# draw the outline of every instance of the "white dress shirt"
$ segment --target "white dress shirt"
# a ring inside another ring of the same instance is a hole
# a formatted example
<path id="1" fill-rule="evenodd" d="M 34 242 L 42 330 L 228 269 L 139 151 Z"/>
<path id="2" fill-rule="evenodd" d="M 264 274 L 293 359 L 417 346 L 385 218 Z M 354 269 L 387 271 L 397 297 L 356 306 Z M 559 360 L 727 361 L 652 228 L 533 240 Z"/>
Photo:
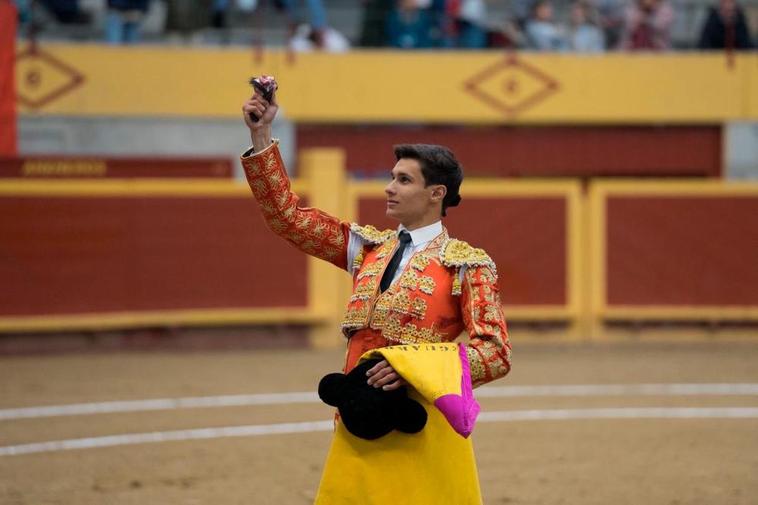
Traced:
<path id="1" fill-rule="evenodd" d="M 424 250 L 429 244 L 429 243 L 443 232 L 443 228 L 441 220 L 429 225 L 411 231 L 406 229 L 403 225 L 399 225 L 398 230 L 398 234 L 404 230 L 410 234 L 411 238 L 411 242 L 404 251 L 397 269 L 392 280 L 391 284 L 394 284 L 401 276 L 407 264 L 415 253 Z M 354 260 L 358 255 L 365 244 L 365 240 L 355 233 L 351 231 L 349 236 L 347 262 L 349 273 L 354 274 L 355 270 L 353 264 Z M 462 267 L 460 274 L 462 279 L 464 270 Z"/>

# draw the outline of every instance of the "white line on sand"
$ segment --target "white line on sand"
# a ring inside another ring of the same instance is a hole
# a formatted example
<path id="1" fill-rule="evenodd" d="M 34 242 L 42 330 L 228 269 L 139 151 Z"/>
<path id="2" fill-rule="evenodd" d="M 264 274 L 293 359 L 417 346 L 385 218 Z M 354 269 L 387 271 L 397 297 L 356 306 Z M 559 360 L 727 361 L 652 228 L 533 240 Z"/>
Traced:
<path id="1" fill-rule="evenodd" d="M 333 421 L 308 422 L 193 429 L 173 431 L 129 434 L 54 441 L 0 447 L 0 456 L 7 456 L 51 452 L 78 449 L 86 449 L 159 442 L 196 440 L 233 437 L 248 437 L 280 434 L 309 433 L 329 431 L 333 429 Z M 525 410 L 499 411 L 484 413 L 479 417 L 479 422 L 507 422 L 533 420 L 606 419 L 737 419 L 758 418 L 758 408 L 684 408 L 657 407 L 653 408 L 610 408 Z"/>
<path id="2" fill-rule="evenodd" d="M 167 410 L 190 408 L 203 408 L 307 403 L 316 403 L 320 401 L 314 392 L 294 392 L 292 393 L 281 393 L 152 399 L 28 407 L 20 408 L 0 409 L 0 421 L 17 419 L 129 412 Z M 571 397 L 594 396 L 669 396 L 714 395 L 735 396 L 758 395 L 758 383 L 716 383 L 714 384 L 629 384 L 607 385 L 548 385 L 485 387 L 476 390 L 476 398 L 567 396 Z"/>
<path id="3" fill-rule="evenodd" d="M 306 392 L 287 393 L 211 396 L 203 397 L 167 398 L 103 402 L 4 409 L 0 410 L 0 420 L 62 416 L 66 416 L 146 411 L 170 410 L 188 408 L 209 408 L 220 407 L 308 403 L 314 403 L 320 401 L 316 393 Z"/>

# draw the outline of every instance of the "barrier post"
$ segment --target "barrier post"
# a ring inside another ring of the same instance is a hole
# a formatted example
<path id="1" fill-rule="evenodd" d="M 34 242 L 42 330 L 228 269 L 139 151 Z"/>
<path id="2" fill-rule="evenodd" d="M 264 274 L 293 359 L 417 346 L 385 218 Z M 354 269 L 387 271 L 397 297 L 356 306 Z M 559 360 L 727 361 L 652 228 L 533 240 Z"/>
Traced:
<path id="1" fill-rule="evenodd" d="M 324 261 L 310 257 L 308 264 L 308 304 L 310 311 L 320 316 L 321 321 L 312 327 L 309 339 L 311 347 L 318 348 L 336 347 L 344 341 L 339 330 L 344 300 L 344 277 L 346 273 Z M 330 148 L 314 148 L 301 151 L 300 157 L 300 176 L 308 183 L 308 206 L 318 208 L 332 215 L 343 218 L 347 207 L 345 161 L 344 150 Z"/>

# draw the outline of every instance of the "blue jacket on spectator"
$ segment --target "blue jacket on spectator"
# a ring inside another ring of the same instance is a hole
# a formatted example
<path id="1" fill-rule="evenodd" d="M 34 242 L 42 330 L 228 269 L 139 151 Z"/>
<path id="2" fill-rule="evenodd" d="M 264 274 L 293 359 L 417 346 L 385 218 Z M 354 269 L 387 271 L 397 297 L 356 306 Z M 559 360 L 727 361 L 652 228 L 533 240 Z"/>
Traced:
<path id="1" fill-rule="evenodd" d="M 136 10 L 140 11 L 147 12 L 148 8 L 149 0 L 108 0 L 108 7 L 112 9 L 123 11 L 127 11 Z"/>

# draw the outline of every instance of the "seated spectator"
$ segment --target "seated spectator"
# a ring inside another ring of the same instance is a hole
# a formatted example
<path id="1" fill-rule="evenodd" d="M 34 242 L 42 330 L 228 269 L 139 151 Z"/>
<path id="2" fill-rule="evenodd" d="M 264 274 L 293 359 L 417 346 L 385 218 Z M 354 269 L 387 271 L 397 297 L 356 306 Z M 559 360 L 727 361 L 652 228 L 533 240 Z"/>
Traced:
<path id="1" fill-rule="evenodd" d="M 325 8 L 321 0 L 289 0 L 275 0 L 279 7 L 284 10 L 288 18 L 292 37 L 294 37 L 297 29 L 303 21 L 300 16 L 301 3 L 305 3 L 309 12 L 309 20 L 308 24 L 311 30 L 311 38 L 319 49 L 324 47 L 324 38 L 327 28 L 327 16 Z"/>
<path id="2" fill-rule="evenodd" d="M 453 7 L 447 11 L 452 16 L 454 23 L 455 36 L 453 46 L 468 49 L 479 49 L 487 47 L 487 31 L 485 27 L 487 16 L 486 4 L 484 0 L 462 0 L 458 2 L 447 2 Z"/>
<path id="3" fill-rule="evenodd" d="M 429 8 L 432 2 L 425 0 L 399 0 L 396 6 L 390 13 L 387 23 L 387 36 L 389 45 L 396 48 L 417 49 L 433 47 L 433 32 L 435 28 L 434 17 Z"/>
<path id="4" fill-rule="evenodd" d="M 394 0 L 363 0 L 364 7 L 359 45 L 363 47 L 383 47 L 388 45 L 387 23 L 394 6 Z"/>
<path id="5" fill-rule="evenodd" d="M 726 48 L 743 49 L 749 49 L 753 47 L 744 12 L 741 6 L 737 4 L 735 0 L 720 0 L 718 7 L 710 7 L 706 20 L 701 32 L 698 45 L 699 49 L 722 49 Z"/>
<path id="6" fill-rule="evenodd" d="M 316 32 L 309 24 L 301 24 L 296 28 L 294 33 L 289 42 L 290 49 L 297 52 L 311 52 L 318 49 L 321 49 L 327 52 L 347 52 L 350 48 L 350 44 L 347 38 L 340 32 L 328 26 L 318 32 L 318 37 Z"/>
<path id="7" fill-rule="evenodd" d="M 541 51 L 558 51 L 565 50 L 567 46 L 564 30 L 553 22 L 553 6 L 549 0 L 537 0 L 532 9 L 531 16 L 526 23 L 525 31 L 528 47 L 534 49 Z"/>
<path id="8" fill-rule="evenodd" d="M 57 21 L 63 24 L 85 24 L 90 22 L 90 16 L 81 10 L 79 4 L 79 0 L 42 0 L 40 3 L 54 16 Z M 31 9 L 31 0 L 27 5 L 27 9 Z"/>
<path id="9" fill-rule="evenodd" d="M 629 50 L 665 50 L 670 49 L 671 45 L 670 35 L 674 17 L 673 9 L 667 0 L 637 0 L 634 4 L 627 7 L 624 16 L 624 25 L 619 48 Z"/>
<path id="10" fill-rule="evenodd" d="M 624 0 L 594 0 L 593 4 L 598 14 L 599 27 L 603 30 L 606 48 L 616 48 L 619 44 L 624 23 L 624 18 L 625 4 Z"/>
<path id="11" fill-rule="evenodd" d="M 568 45 L 571 50 L 579 52 L 603 52 L 605 48 L 604 34 L 594 21 L 596 17 L 589 4 L 584 0 L 577 0 L 572 4 L 571 11 L 571 22 L 570 31 L 568 37 Z"/>
<path id="12" fill-rule="evenodd" d="M 29 22 L 31 18 L 31 0 L 14 0 L 18 15 L 18 20 L 20 26 Z"/>
<path id="13" fill-rule="evenodd" d="M 535 3 L 531 0 L 511 0 L 509 3 L 509 10 L 510 18 L 516 26 L 516 28 L 523 31 L 530 17 Z"/>
<path id="14" fill-rule="evenodd" d="M 140 38 L 140 25 L 148 9 L 149 4 L 149 0 L 108 0 L 108 8 L 105 33 L 107 42 L 111 44 L 120 44 L 124 43 L 128 44 L 138 42 Z"/>
<path id="15" fill-rule="evenodd" d="M 215 28 L 222 29 L 228 27 L 228 21 L 227 16 L 230 5 L 230 0 L 213 0 L 211 8 L 211 26 Z M 238 1 L 238 8 L 243 12 L 252 12 L 257 5 L 257 2 L 245 2 L 239 3 Z"/>

